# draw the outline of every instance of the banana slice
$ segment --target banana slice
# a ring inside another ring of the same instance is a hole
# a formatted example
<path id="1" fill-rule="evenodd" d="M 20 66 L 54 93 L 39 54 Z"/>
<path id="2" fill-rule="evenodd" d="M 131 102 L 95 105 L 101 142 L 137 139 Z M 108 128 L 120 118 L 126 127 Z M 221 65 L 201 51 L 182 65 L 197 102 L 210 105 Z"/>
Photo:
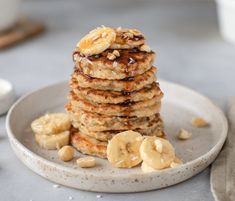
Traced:
<path id="1" fill-rule="evenodd" d="M 108 143 L 107 150 L 107 157 L 110 163 L 112 163 L 115 167 L 124 168 L 130 168 L 139 164 L 142 160 L 139 153 L 139 148 L 143 140 L 143 138 L 141 134 L 140 133 L 129 130 L 115 135 Z"/>
<path id="2" fill-rule="evenodd" d="M 71 122 L 68 114 L 62 113 L 50 113 L 52 114 L 47 114 L 33 121 L 31 125 L 32 130 L 37 134 L 40 135 L 40 134 L 45 135 L 55 134 L 60 133 L 64 131 L 69 130 L 71 126 Z"/>
<path id="3" fill-rule="evenodd" d="M 49 150 L 58 149 L 64 146 L 69 144 L 69 139 L 70 133 L 69 131 L 65 131 L 54 135 L 49 135 L 35 134 L 35 139 L 37 143 L 38 143 L 41 148 L 47 149 Z"/>
<path id="4" fill-rule="evenodd" d="M 150 166 L 145 162 L 143 161 L 141 165 L 141 168 L 144 173 L 147 173 L 159 171 L 155 169 Z"/>
<path id="5" fill-rule="evenodd" d="M 143 161 L 141 165 L 141 168 L 144 173 L 149 173 L 158 171 L 160 170 L 155 169 L 150 166 L 145 162 Z M 180 158 L 175 157 L 174 161 L 170 164 L 170 167 L 173 168 L 178 166 L 182 164 L 183 164 L 182 160 L 178 159 Z"/>
<path id="6" fill-rule="evenodd" d="M 89 56 L 101 53 L 102 52 L 109 48 L 111 44 L 115 41 L 116 37 L 116 33 L 115 33 L 114 29 L 107 27 L 98 27 L 92 31 L 80 40 L 80 41 L 77 45 L 78 48 L 81 53 L 87 56 Z"/>
<path id="7" fill-rule="evenodd" d="M 173 146 L 167 140 L 157 137 L 148 137 L 146 138 L 145 138 L 140 147 L 140 153 L 141 157 L 146 164 L 153 168 L 158 170 L 163 169 L 169 167 L 172 162 L 174 161 L 175 157 L 175 152 Z"/>

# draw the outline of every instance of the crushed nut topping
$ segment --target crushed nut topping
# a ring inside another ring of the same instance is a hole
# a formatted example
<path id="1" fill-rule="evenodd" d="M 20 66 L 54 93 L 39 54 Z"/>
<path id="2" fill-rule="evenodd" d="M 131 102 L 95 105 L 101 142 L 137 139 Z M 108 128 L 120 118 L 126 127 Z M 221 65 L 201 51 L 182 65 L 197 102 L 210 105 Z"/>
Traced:
<path id="1" fill-rule="evenodd" d="M 144 45 L 140 46 L 139 50 L 142 51 L 147 52 L 151 52 L 151 48 L 147 45 Z"/>
<path id="2" fill-rule="evenodd" d="M 134 38 L 134 34 L 129 32 L 127 32 L 123 34 L 123 37 L 126 38 Z"/>
<path id="3" fill-rule="evenodd" d="M 113 60 L 117 58 L 116 57 L 113 53 L 109 53 L 108 52 L 107 57 L 109 60 Z"/>
<path id="4" fill-rule="evenodd" d="M 200 128 L 202 127 L 206 127 L 210 124 L 202 118 L 200 117 L 196 117 L 194 118 L 193 118 L 191 122 L 193 126 Z"/>
<path id="5" fill-rule="evenodd" d="M 73 159 L 74 157 L 74 148 L 71 146 L 67 146 L 69 145 L 65 146 L 63 146 L 60 150 L 59 148 L 58 155 L 60 160 L 65 161 L 69 161 Z"/>
<path id="6" fill-rule="evenodd" d="M 120 55 L 119 51 L 118 50 L 114 50 L 112 54 L 113 54 L 117 57 L 121 56 Z"/>
<path id="7" fill-rule="evenodd" d="M 96 161 L 94 157 L 84 157 L 82 158 L 78 158 L 77 161 L 76 160 L 78 166 L 82 168 L 88 168 L 95 167 L 96 165 Z"/>
<path id="8" fill-rule="evenodd" d="M 183 129 L 180 129 L 180 130 L 177 135 L 177 138 L 181 140 L 186 140 L 192 137 L 192 133 L 189 132 Z"/>
<path id="9" fill-rule="evenodd" d="M 141 36 L 142 34 L 139 30 L 135 29 L 130 29 L 129 32 L 133 34 L 135 36 Z"/>

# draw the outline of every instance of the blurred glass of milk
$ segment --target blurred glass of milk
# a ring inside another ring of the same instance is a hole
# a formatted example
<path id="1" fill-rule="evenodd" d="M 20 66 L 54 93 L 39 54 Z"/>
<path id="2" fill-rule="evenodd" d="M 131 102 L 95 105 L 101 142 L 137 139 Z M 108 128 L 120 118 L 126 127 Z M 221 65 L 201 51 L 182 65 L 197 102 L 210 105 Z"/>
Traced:
<path id="1" fill-rule="evenodd" d="M 16 21 L 17 21 L 19 13 L 19 8 L 20 0 L 0 0 L 0 32 L 1 32 L 8 29 L 12 26 L 13 26 Z"/>
<path id="2" fill-rule="evenodd" d="M 222 35 L 226 40 L 235 44 L 235 0 L 216 0 L 217 4 L 218 15 L 220 27 L 220 30 Z"/>

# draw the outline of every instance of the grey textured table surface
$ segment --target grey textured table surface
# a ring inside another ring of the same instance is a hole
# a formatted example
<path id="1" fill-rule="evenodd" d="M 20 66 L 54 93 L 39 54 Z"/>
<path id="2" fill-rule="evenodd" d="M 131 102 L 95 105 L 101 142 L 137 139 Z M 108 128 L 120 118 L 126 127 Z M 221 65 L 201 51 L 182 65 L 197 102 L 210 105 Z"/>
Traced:
<path id="1" fill-rule="evenodd" d="M 154 1 L 128 0 L 113 1 L 105 0 L 80 2 L 79 1 L 23 1 L 22 11 L 25 15 L 32 16 L 44 22 L 47 27 L 47 32 L 43 35 L 13 48 L 0 52 L 0 77 L 10 80 L 14 84 L 18 97 L 30 91 L 52 83 L 68 79 L 73 67 L 71 53 L 78 39 L 92 28 L 102 24 L 111 26 L 136 27 L 144 31 L 152 48 L 159 54 L 156 63 L 159 68 L 158 77 L 186 85 L 210 97 L 214 102 L 223 107 L 227 100 L 234 92 L 235 58 L 235 46 L 224 42 L 220 36 L 218 29 L 216 17 L 216 8 L 214 2 L 208 1 L 168 1 L 170 0 L 158 2 Z M 45 200 L 56 201 L 69 200 L 70 195 L 76 200 L 97 200 L 97 193 L 85 192 L 64 187 L 54 188 L 52 183 L 35 174 L 22 164 L 16 157 L 10 147 L 5 129 L 5 116 L 1 116 L 0 121 L 0 200 L 9 201 L 19 201 L 28 200 L 40 201 Z M 144 200 L 184 201 L 189 200 L 212 201 L 213 199 L 210 189 L 208 168 L 200 174 L 180 184 L 160 190 L 143 193 L 127 194 L 100 194 L 104 197 L 99 200 Z"/>

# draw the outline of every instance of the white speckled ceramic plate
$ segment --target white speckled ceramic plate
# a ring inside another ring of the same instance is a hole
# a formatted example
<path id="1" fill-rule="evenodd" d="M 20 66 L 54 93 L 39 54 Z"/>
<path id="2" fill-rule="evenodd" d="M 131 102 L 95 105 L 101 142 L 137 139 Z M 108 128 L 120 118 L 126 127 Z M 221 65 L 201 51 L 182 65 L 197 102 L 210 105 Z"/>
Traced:
<path id="1" fill-rule="evenodd" d="M 114 168 L 107 160 L 101 159 L 97 159 L 97 167 L 89 169 L 84 169 L 76 167 L 75 159 L 70 162 L 62 162 L 57 159 L 57 151 L 49 151 L 40 149 L 34 140 L 33 134 L 30 128 L 30 124 L 35 118 L 48 112 L 60 111 L 64 111 L 63 108 L 66 102 L 66 97 L 68 93 L 68 84 L 65 82 L 53 85 L 40 89 L 21 98 L 15 103 L 8 113 L 6 125 L 11 145 L 19 159 L 34 172 L 54 182 L 71 187 L 90 191 L 107 192 L 136 192 L 162 188 L 181 182 L 193 176 L 203 170 L 214 160 L 221 149 L 226 137 L 228 128 L 226 119 L 222 111 L 209 100 L 203 96 L 189 89 L 182 86 L 167 82 L 161 80 L 160 84 L 165 96 L 163 100 L 162 114 L 164 118 L 166 127 L 166 132 L 169 139 L 174 145 L 178 156 L 184 161 L 184 164 L 175 168 L 165 170 L 154 173 L 143 173 L 139 167 L 128 169 L 122 169 Z M 209 128 L 194 128 L 190 123 L 191 119 L 196 116 L 201 116 L 211 123 Z M 180 141 L 176 139 L 175 135 L 180 128 L 185 128 L 193 133 L 193 137 L 185 141 Z M 77 152 L 77 156 L 82 155 Z"/>

